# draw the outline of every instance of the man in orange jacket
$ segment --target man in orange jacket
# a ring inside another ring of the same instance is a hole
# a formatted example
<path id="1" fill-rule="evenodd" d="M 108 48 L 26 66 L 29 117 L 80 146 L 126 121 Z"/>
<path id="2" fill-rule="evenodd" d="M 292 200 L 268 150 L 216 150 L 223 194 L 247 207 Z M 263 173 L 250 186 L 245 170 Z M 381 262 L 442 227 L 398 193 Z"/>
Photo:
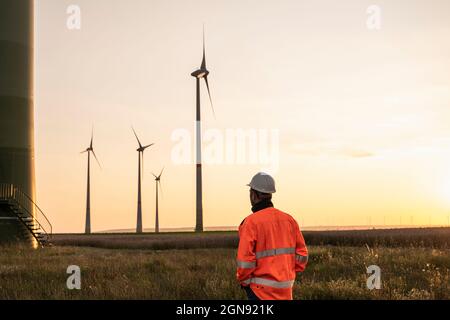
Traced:
<path id="1" fill-rule="evenodd" d="M 239 244 L 237 256 L 237 278 L 242 287 L 246 290 L 247 295 L 250 300 L 292 300 L 292 289 L 296 277 L 296 273 L 304 271 L 308 260 L 308 253 L 303 236 L 295 219 L 288 214 L 274 208 L 271 200 L 272 194 L 276 192 L 274 179 L 270 175 L 263 173 L 257 173 L 249 184 L 250 190 L 250 198 L 253 213 L 242 222 L 239 228 Z"/>

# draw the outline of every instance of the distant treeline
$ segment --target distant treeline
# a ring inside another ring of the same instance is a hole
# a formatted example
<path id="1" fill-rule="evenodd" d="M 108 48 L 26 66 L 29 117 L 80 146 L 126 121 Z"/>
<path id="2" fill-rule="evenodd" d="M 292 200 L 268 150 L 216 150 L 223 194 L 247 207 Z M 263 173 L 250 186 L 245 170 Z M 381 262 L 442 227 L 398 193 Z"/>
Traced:
<path id="1" fill-rule="evenodd" d="M 71 246 L 80 246 L 123 249 L 152 249 L 156 250 L 210 248 L 236 248 L 238 244 L 238 236 L 236 232 L 206 232 L 201 234 L 189 233 L 135 234 L 105 234 L 83 235 L 55 235 L 53 241 L 54 245 Z M 353 230 L 349 231 L 307 231 L 303 232 L 307 245 L 360 246 L 408 247 L 410 246 L 419 247 L 450 248 L 450 228 L 416 228 L 410 229 Z"/>

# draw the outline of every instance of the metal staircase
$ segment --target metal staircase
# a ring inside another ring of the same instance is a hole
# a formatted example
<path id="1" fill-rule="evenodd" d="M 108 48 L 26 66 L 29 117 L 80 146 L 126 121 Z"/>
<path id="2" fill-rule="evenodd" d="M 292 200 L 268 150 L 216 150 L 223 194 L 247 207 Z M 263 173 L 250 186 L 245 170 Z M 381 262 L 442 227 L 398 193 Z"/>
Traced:
<path id="1" fill-rule="evenodd" d="M 18 188 L 11 184 L 0 183 L 0 205 L 6 206 L 6 207 L 12 216 L 17 218 L 24 227 L 25 232 L 24 236 L 32 237 L 40 247 L 49 246 L 51 245 L 52 230 L 52 226 L 50 222 L 43 212 L 30 197 Z"/>

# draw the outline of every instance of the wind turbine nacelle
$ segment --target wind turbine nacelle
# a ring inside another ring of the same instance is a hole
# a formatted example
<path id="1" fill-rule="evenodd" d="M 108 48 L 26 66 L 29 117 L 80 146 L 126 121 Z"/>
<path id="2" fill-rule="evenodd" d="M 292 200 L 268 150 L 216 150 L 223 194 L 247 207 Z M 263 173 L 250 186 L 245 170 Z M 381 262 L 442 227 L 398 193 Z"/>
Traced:
<path id="1" fill-rule="evenodd" d="M 202 78 L 207 77 L 209 75 L 209 71 L 208 70 L 204 70 L 200 69 L 195 71 L 190 75 L 192 76 L 199 79 Z"/>

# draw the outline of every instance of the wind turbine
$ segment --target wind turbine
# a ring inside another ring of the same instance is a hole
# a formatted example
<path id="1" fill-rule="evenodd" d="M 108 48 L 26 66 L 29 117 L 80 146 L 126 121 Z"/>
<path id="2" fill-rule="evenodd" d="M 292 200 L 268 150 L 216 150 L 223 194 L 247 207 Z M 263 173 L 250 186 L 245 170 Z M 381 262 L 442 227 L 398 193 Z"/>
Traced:
<path id="1" fill-rule="evenodd" d="M 141 157 L 142 159 L 142 170 L 143 172 L 144 162 L 144 151 L 149 147 L 154 145 L 154 143 L 150 144 L 151 145 L 142 146 L 142 145 L 133 127 L 132 129 L 134 134 L 137 140 L 139 148 L 135 151 L 138 151 L 138 193 L 137 214 L 137 223 L 136 232 L 138 233 L 142 233 L 143 229 L 142 228 L 142 214 L 141 193 Z"/>
<path id="2" fill-rule="evenodd" d="M 93 128 L 92 130 L 91 139 L 89 147 L 84 151 L 81 152 L 81 154 L 86 153 L 88 154 L 87 176 L 87 186 L 86 215 L 85 230 L 85 234 L 90 234 L 91 232 L 91 225 L 90 204 L 90 157 L 91 153 L 92 153 L 96 160 L 100 168 L 102 168 L 101 167 L 100 163 L 94 151 L 93 146 Z"/>
<path id="3" fill-rule="evenodd" d="M 155 233 L 159 233 L 159 215 L 158 194 L 158 187 L 161 188 L 161 192 L 162 190 L 161 181 L 161 177 L 163 173 L 164 169 L 164 167 L 158 176 L 154 174 L 152 175 L 155 177 L 156 189 L 156 206 L 155 225 Z"/>
<path id="4" fill-rule="evenodd" d="M 192 73 L 191 74 L 196 80 L 196 151 L 197 149 L 196 156 L 196 225 L 195 232 L 203 232 L 203 218 L 202 195 L 202 169 L 201 146 L 201 119 L 200 96 L 200 80 L 204 78 L 210 101 L 213 114 L 215 115 L 214 109 L 211 96 L 208 79 L 209 72 L 206 67 L 205 39 L 205 33 L 203 29 L 203 57 L 202 62 L 200 68 Z"/>

